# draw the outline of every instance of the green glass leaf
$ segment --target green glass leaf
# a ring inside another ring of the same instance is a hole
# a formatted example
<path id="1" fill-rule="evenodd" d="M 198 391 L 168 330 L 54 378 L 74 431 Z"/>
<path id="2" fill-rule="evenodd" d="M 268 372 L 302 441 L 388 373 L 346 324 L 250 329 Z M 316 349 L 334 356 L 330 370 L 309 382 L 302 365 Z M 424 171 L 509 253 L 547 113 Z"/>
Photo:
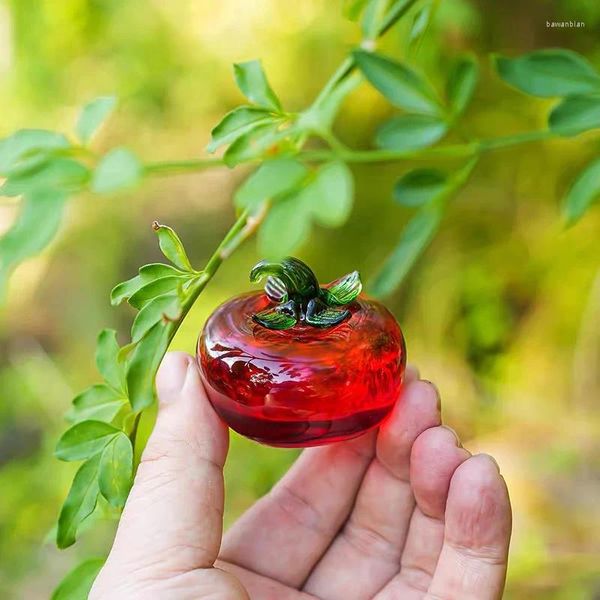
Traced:
<path id="1" fill-rule="evenodd" d="M 310 232 L 312 208 L 305 202 L 299 201 L 298 197 L 290 195 L 277 201 L 271 208 L 258 232 L 258 247 L 261 254 L 271 259 L 280 258 L 291 254 L 307 239 Z"/>
<path id="2" fill-rule="evenodd" d="M 137 342 L 157 323 L 176 320 L 180 317 L 182 308 L 179 296 L 176 294 L 169 293 L 157 297 L 147 302 L 136 316 L 132 326 L 131 335 L 132 342 Z"/>
<path id="3" fill-rule="evenodd" d="M 160 248 L 165 257 L 172 262 L 175 266 L 184 271 L 191 272 L 195 271 L 192 267 L 182 242 L 173 229 L 165 225 L 159 224 L 156 220 L 153 224 L 153 228 L 157 234 Z"/>
<path id="4" fill-rule="evenodd" d="M 321 294 L 326 304 L 330 306 L 343 306 L 352 302 L 356 299 L 362 290 L 362 283 L 358 271 L 354 271 L 332 282 L 320 290 Z"/>
<path id="5" fill-rule="evenodd" d="M 92 420 L 87 420 L 74 425 L 65 432 L 58 441 L 55 451 L 55 456 L 61 460 L 68 461 L 83 460 L 91 457 L 100 452 L 119 430 L 105 422 Z"/>
<path id="6" fill-rule="evenodd" d="M 84 561 L 71 570 L 54 591 L 50 600 L 87 600 L 90 591 L 95 580 L 105 561 L 103 558 L 93 558 Z"/>
<path id="7" fill-rule="evenodd" d="M 447 176 L 439 170 L 427 168 L 422 168 L 411 171 L 402 176 L 395 185 L 393 194 L 396 201 L 403 206 L 414 207 L 420 206 L 429 202 L 440 196 L 448 188 L 448 183 Z"/>
<path id="8" fill-rule="evenodd" d="M 101 455 L 98 453 L 83 464 L 76 473 L 70 490 L 59 515 L 56 542 L 58 547 L 62 549 L 69 547 L 76 541 L 77 530 L 82 522 L 92 514 L 96 506 L 99 491 L 98 484 L 98 472 Z"/>
<path id="9" fill-rule="evenodd" d="M 232 143 L 226 151 L 223 157 L 225 164 L 231 168 L 242 162 L 263 157 L 267 153 L 276 154 L 278 143 L 289 134 L 289 130 L 279 130 L 279 123 L 267 123 L 258 126 L 241 136 Z"/>
<path id="10" fill-rule="evenodd" d="M 568 226 L 572 225 L 578 221 L 585 213 L 600 197 L 600 157 L 591 162 L 579 175 L 575 180 L 567 193 L 562 206 L 563 215 Z"/>
<path id="11" fill-rule="evenodd" d="M 59 228 L 62 218 L 67 195 L 62 192 L 52 191 L 37 191 L 23 199 L 20 213 L 12 227 L 0 239 L 0 295 L 2 295 L 9 276 L 13 269 L 25 259 L 35 255 L 45 248 L 52 240 Z"/>
<path id="12" fill-rule="evenodd" d="M 271 123 L 275 121 L 273 113 L 269 110 L 264 108 L 249 106 L 240 106 L 225 115 L 221 121 L 215 126 L 211 132 L 211 141 L 206 150 L 210 153 L 215 152 L 220 146 L 231 143 L 260 125 Z"/>
<path id="13" fill-rule="evenodd" d="M 67 419 L 73 423 L 78 423 L 89 420 L 98 421 L 103 421 L 109 423 L 113 420 L 127 401 L 126 397 L 107 385 L 103 384 L 97 384 L 88 388 L 73 399 L 73 406 L 67 415 Z"/>
<path id="14" fill-rule="evenodd" d="M 464 56 L 457 61 L 450 73 L 447 84 L 446 92 L 452 115 L 456 116 L 463 113 L 471 100 L 477 85 L 479 77 L 479 67 L 475 58 L 471 56 Z"/>
<path id="15" fill-rule="evenodd" d="M 381 148 L 399 151 L 411 151 L 431 146 L 443 138 L 447 131 L 447 124 L 441 119 L 427 115 L 407 114 L 390 119 L 379 128 L 376 134 L 376 144 Z"/>
<path id="16" fill-rule="evenodd" d="M 159 296 L 171 293 L 176 294 L 180 286 L 189 278 L 178 276 L 168 276 L 156 279 L 144 285 L 129 297 L 128 301 L 130 305 L 139 310 L 148 302 Z"/>
<path id="17" fill-rule="evenodd" d="M 282 309 L 281 305 L 273 308 L 270 308 L 253 315 L 253 319 L 260 324 L 269 329 L 280 330 L 284 330 L 292 328 L 297 322 L 296 317 Z"/>
<path id="18" fill-rule="evenodd" d="M 69 142 L 64 135 L 50 131 L 35 129 L 22 129 L 9 136 L 0 140 L 0 175 L 5 177 L 10 175 L 14 172 L 22 169 L 23 162 L 28 160 L 34 155 L 42 156 L 45 158 L 50 154 L 58 150 L 64 149 L 70 146 Z"/>
<path id="19" fill-rule="evenodd" d="M 272 159 L 265 162 L 245 180 L 235 193 L 234 202 L 238 210 L 247 210 L 251 213 L 258 212 L 259 208 L 263 206 L 265 202 L 272 201 L 296 188 L 308 174 L 308 169 L 301 163 L 294 159 L 288 158 Z"/>
<path id="20" fill-rule="evenodd" d="M 118 354 L 120 349 L 116 338 L 117 332 L 111 329 L 105 329 L 98 335 L 96 350 L 96 364 L 99 372 L 105 380 L 117 390 L 123 388 L 122 367 L 118 359 Z"/>
<path id="21" fill-rule="evenodd" d="M 528 94 L 542 97 L 565 96 L 575 94 L 586 94 L 600 91 L 600 76 L 594 68 L 585 58 L 572 50 L 558 49 L 544 49 L 535 51 L 516 58 L 508 58 L 500 56 L 495 57 L 495 67 L 500 77 L 507 83 Z"/>
<path id="22" fill-rule="evenodd" d="M 111 292 L 111 304 L 114 306 L 129 298 L 143 286 L 157 279 L 165 277 L 179 277 L 185 274 L 181 271 L 169 265 L 158 263 L 145 265 L 139 269 L 139 274 L 132 278 L 115 286 Z"/>
<path id="23" fill-rule="evenodd" d="M 306 202 L 310 205 L 312 217 L 321 225 L 329 227 L 337 227 L 343 224 L 349 216 L 352 209 L 354 190 L 352 173 L 346 164 L 340 161 L 326 164 L 319 168 L 314 178 L 301 193 L 303 197 L 298 201 Z"/>
<path id="24" fill-rule="evenodd" d="M 123 508 L 132 484 L 133 474 L 133 449 L 130 439 L 121 431 L 104 449 L 100 460 L 98 480 L 100 493 L 111 505 L 117 508 Z"/>
<path id="25" fill-rule="evenodd" d="M 78 137 L 84 145 L 88 144 L 94 135 L 103 123 L 110 115 L 116 106 L 117 100 L 115 96 L 101 96 L 87 103 L 82 109 L 77 122 L 75 130 Z"/>
<path id="26" fill-rule="evenodd" d="M 110 193 L 130 188 L 138 184 L 142 177 L 143 169 L 139 159 L 130 151 L 125 148 L 115 148 L 107 153 L 100 161 L 93 173 L 91 185 L 92 192 L 101 193 Z"/>
<path id="27" fill-rule="evenodd" d="M 568 137 L 593 129 L 600 128 L 600 94 L 595 95 L 583 96 L 571 96 L 566 98 L 557 106 L 552 111 L 548 119 L 549 127 L 552 131 L 560 135 Z"/>
<path id="28" fill-rule="evenodd" d="M 166 326 L 161 323 L 157 323 L 145 335 L 132 351 L 129 361 L 127 373 L 127 383 L 130 403 L 134 411 L 140 411 L 151 405 L 154 401 L 154 378 L 163 357 L 167 350 L 172 329 L 171 325 Z"/>
<path id="29" fill-rule="evenodd" d="M 398 244 L 370 285 L 370 293 L 374 296 L 380 298 L 388 296 L 401 284 L 413 265 L 428 245 L 439 227 L 443 213 L 443 207 L 438 203 L 424 205 L 405 227 Z"/>
<path id="30" fill-rule="evenodd" d="M 328 307 L 319 298 L 313 299 L 308 303 L 305 319 L 305 322 L 311 326 L 325 328 L 331 327 L 340 323 L 346 319 L 350 314 L 349 310 L 336 307 Z"/>
<path id="31" fill-rule="evenodd" d="M 260 60 L 254 60 L 246 62 L 234 64 L 234 73 L 237 85 L 244 95 L 252 102 L 259 105 L 277 112 L 281 110 L 281 105 L 279 100 L 269 84 L 265 74 Z"/>
<path id="32" fill-rule="evenodd" d="M 50 191 L 55 193 L 59 191 L 67 193 L 81 190 L 89 179 L 90 174 L 88 168 L 73 159 L 59 157 L 46 162 L 36 169 L 23 171 L 16 175 L 10 177 L 0 188 L 0 195 L 9 196 L 18 196 L 23 194 Z"/>
<path id="33" fill-rule="evenodd" d="M 415 71 L 400 63 L 378 54 L 361 50 L 353 51 L 353 56 L 357 65 L 371 84 L 383 94 L 392 104 L 405 110 L 432 115 L 442 114 L 443 110 L 432 89 Z"/>

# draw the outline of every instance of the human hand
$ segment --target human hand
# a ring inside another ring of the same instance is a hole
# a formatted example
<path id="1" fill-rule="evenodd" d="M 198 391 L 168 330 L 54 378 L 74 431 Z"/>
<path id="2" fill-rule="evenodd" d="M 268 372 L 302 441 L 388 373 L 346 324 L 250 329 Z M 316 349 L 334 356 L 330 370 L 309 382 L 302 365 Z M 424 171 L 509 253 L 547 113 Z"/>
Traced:
<path id="1" fill-rule="evenodd" d="M 222 541 L 223 468 L 228 446 L 228 431 L 208 402 L 194 360 L 181 352 L 166 356 L 157 378 L 159 413 L 121 519 L 112 550 L 90 593 L 89 600 L 152 599 L 253 600 L 298 600 L 425 599 L 492 600 L 502 597 L 511 527 L 511 514 L 507 489 L 495 462 L 487 455 L 470 456 L 451 430 L 441 425 L 439 400 L 435 387 L 409 370 L 402 398 L 381 428 L 354 440 L 305 450 L 284 478 L 231 528 Z"/>

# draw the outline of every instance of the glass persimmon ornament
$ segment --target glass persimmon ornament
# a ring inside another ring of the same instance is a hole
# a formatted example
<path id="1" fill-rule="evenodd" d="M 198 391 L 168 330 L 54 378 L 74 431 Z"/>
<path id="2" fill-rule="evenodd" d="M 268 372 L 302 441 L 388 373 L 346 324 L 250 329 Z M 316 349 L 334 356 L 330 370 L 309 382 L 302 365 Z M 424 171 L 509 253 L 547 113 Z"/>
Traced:
<path id="1" fill-rule="evenodd" d="M 235 297 L 218 307 L 207 320 L 198 342 L 197 359 L 210 402 L 223 420 L 238 433 L 264 444 L 282 447 L 306 447 L 344 440 L 357 436 L 378 425 L 389 413 L 399 398 L 406 358 L 403 335 L 394 317 L 381 303 L 361 295 L 362 286 L 358 272 L 353 272 L 321 288 L 310 267 L 296 258 L 289 257 L 278 262 L 261 261 L 251 271 L 250 280 L 255 283 L 266 277 L 264 292 L 252 292 Z"/>

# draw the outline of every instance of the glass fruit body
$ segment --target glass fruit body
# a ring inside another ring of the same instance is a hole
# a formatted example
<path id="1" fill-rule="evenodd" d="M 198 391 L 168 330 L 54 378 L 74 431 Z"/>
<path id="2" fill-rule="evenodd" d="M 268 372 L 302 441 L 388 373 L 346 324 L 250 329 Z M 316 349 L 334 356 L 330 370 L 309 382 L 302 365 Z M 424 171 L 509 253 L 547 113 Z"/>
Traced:
<path id="1" fill-rule="evenodd" d="M 331 326 L 316 327 L 300 321 L 285 329 L 271 329 L 256 321 L 256 316 L 270 309 L 274 301 L 260 292 L 242 295 L 218 307 L 209 318 L 199 339 L 197 354 L 201 372 L 210 401 L 223 420 L 234 430 L 261 443 L 284 447 L 312 446 L 352 438 L 378 425 L 388 414 L 399 397 L 405 363 L 405 348 L 402 333 L 395 319 L 381 303 L 359 296 L 345 306 L 346 315 L 342 321 Z"/>

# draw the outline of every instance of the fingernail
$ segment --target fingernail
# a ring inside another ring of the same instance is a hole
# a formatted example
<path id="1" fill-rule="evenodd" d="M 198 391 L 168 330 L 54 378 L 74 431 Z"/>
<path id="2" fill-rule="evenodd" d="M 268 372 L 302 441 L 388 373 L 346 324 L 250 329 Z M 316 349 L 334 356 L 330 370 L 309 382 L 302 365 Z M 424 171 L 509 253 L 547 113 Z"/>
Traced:
<path id="1" fill-rule="evenodd" d="M 420 380 L 432 387 L 435 393 L 436 397 L 436 405 L 438 412 L 441 412 L 441 396 L 438 387 L 431 381 L 426 379 L 422 379 Z"/>
<path id="2" fill-rule="evenodd" d="M 156 387 L 160 405 L 167 405 L 177 400 L 184 386 L 190 366 L 193 364 L 193 359 L 187 354 L 180 352 L 172 352 L 165 355 L 158 371 L 156 379 Z"/>
<path id="3" fill-rule="evenodd" d="M 452 428 L 446 425 L 441 425 L 441 427 L 453 434 L 455 438 L 456 444 L 457 447 L 462 448 L 462 444 L 458 435 L 456 431 Z"/>
<path id="4" fill-rule="evenodd" d="M 498 463 L 494 457 L 489 454 L 485 453 L 481 453 L 477 455 L 480 456 L 485 457 L 488 459 L 495 465 L 499 473 L 500 473 L 500 468 Z"/>

